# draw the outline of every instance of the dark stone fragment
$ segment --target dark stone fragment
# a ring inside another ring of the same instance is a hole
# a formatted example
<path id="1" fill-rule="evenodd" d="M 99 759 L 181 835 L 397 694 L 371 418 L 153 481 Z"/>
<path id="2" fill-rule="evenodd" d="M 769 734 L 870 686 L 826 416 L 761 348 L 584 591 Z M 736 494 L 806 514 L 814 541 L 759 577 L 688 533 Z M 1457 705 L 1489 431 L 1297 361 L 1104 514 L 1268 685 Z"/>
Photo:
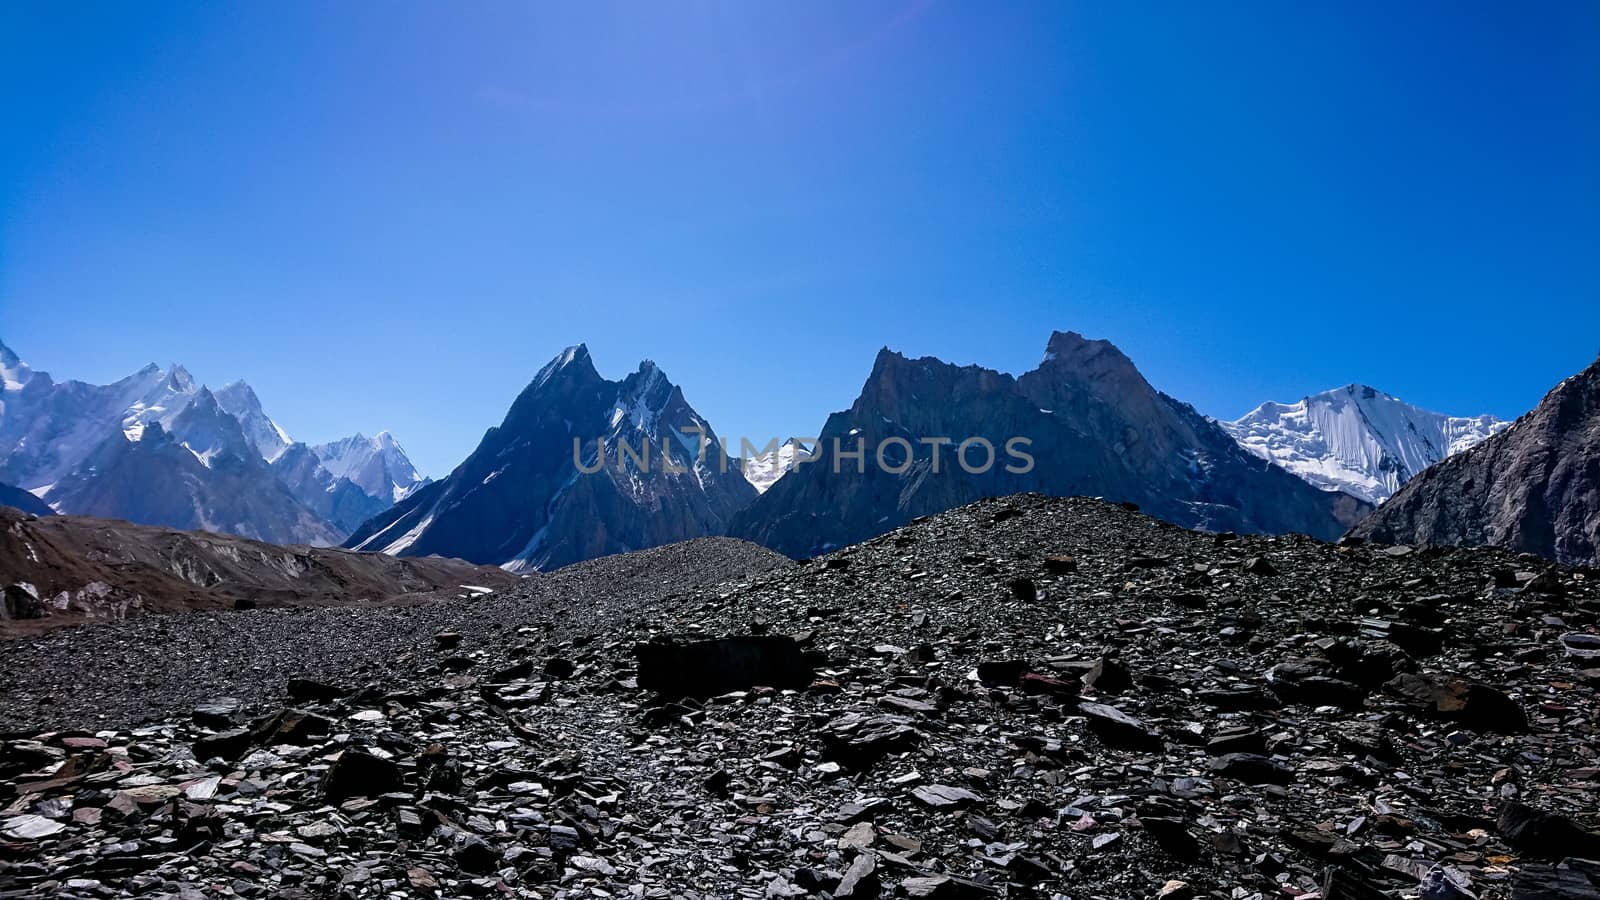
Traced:
<path id="1" fill-rule="evenodd" d="M 1264 753 L 1266 749 L 1265 736 L 1259 731 L 1251 729 L 1247 730 L 1219 733 L 1207 742 L 1206 749 L 1209 754 L 1218 756 L 1233 753 Z"/>
<path id="2" fill-rule="evenodd" d="M 323 777 L 320 790 L 323 801 L 336 804 L 352 797 L 373 797 L 401 790 L 404 784 L 400 768 L 395 762 L 358 750 L 345 750 L 339 754 Z"/>
<path id="3" fill-rule="evenodd" d="M 732 778 L 731 773 L 724 769 L 719 769 L 712 773 L 703 780 L 702 785 L 708 793 L 714 796 L 723 797 L 728 795 L 728 791 Z"/>
<path id="4" fill-rule="evenodd" d="M 802 689 L 812 681 L 813 670 L 797 642 L 786 636 L 741 636 L 687 643 L 656 641 L 636 645 L 639 687 L 668 696 L 707 697 L 760 685 L 783 689 Z"/>
<path id="5" fill-rule="evenodd" d="M 910 898 L 928 898 L 932 900 L 986 900 L 1000 895 L 996 887 L 973 880 L 945 875 L 919 875 L 902 880 L 899 885 L 900 892 Z M 1024 880 L 1039 881 L 1040 877 L 1024 878 Z"/>
<path id="6" fill-rule="evenodd" d="M 1048 573 L 1057 575 L 1073 573 L 1077 570 L 1077 563 L 1074 557 L 1066 555 L 1054 555 L 1044 558 L 1044 568 Z"/>
<path id="7" fill-rule="evenodd" d="M 881 894 L 881 883 L 876 872 L 876 858 L 870 851 L 858 854 L 845 871 L 833 895 L 838 900 L 872 900 Z"/>
<path id="8" fill-rule="evenodd" d="M 1081 703 L 1077 711 L 1087 718 L 1089 729 L 1104 743 L 1112 748 L 1146 751 L 1161 750 L 1162 742 L 1160 736 L 1147 727 L 1143 722 L 1110 706 L 1094 703 Z"/>
<path id="9" fill-rule="evenodd" d="M 998 660 L 978 663 L 977 672 L 980 683 L 990 687 L 1009 687 L 1016 686 L 1020 680 L 1029 670 L 1029 664 L 1023 660 Z"/>
<path id="10" fill-rule="evenodd" d="M 195 758 L 202 761 L 214 758 L 220 758 L 231 762 L 241 757 L 253 745 L 252 732 L 248 729 L 238 728 L 207 735 L 195 741 L 192 748 Z"/>
<path id="11" fill-rule="evenodd" d="M 836 872 L 807 867 L 797 869 L 793 881 L 795 885 L 813 894 L 824 893 L 832 894 L 838 887 L 842 876 Z"/>
<path id="12" fill-rule="evenodd" d="M 1165 817 L 1141 817 L 1141 821 L 1147 834 L 1167 853 L 1176 859 L 1187 862 L 1199 858 L 1200 846 L 1181 819 Z"/>
<path id="13" fill-rule="evenodd" d="M 532 676 L 534 669 L 533 662 L 525 660 L 494 672 L 488 680 L 495 684 L 504 684 L 519 680 L 527 679 Z"/>
<path id="14" fill-rule="evenodd" d="M 1133 687 L 1133 680 L 1130 672 L 1126 666 L 1114 658 L 1101 658 L 1082 678 L 1082 683 L 1100 693 L 1119 694 Z"/>
<path id="15" fill-rule="evenodd" d="M 1512 879 L 1510 900 L 1600 900 L 1600 885 L 1592 875 L 1570 865 L 1547 865 L 1534 864 L 1523 866 Z"/>
<path id="16" fill-rule="evenodd" d="M 890 754 L 911 750 L 920 739 L 920 735 L 910 724 L 911 720 L 898 716 L 885 715 L 862 720 L 848 717 L 829 723 L 821 733 L 825 757 L 852 771 L 864 771 Z"/>
<path id="17" fill-rule="evenodd" d="M 1251 784 L 1266 784 L 1287 785 L 1293 781 L 1293 771 L 1264 755 L 1251 753 L 1231 753 L 1213 759 L 1210 764 L 1211 771 L 1220 776 Z"/>
<path id="18" fill-rule="evenodd" d="M 0 619 L 32 619 L 43 618 L 47 611 L 46 606 L 41 598 L 18 583 L 5 586 L 3 596 L 3 614 Z"/>
<path id="19" fill-rule="evenodd" d="M 242 708 L 242 702 L 233 698 L 219 698 L 197 705 L 192 712 L 192 718 L 198 724 L 208 728 L 219 729 L 226 729 L 235 724 L 236 717 Z"/>
<path id="20" fill-rule="evenodd" d="M 1272 694 L 1257 688 L 1246 688 L 1242 689 L 1212 689 L 1196 691 L 1195 698 L 1200 702 L 1223 711 L 1239 711 L 1262 710 L 1278 708 L 1281 704 Z"/>
<path id="21" fill-rule="evenodd" d="M 1276 665 L 1267 672 L 1266 677 L 1270 689 L 1286 702 L 1315 706 L 1332 706 L 1347 710 L 1359 710 L 1364 708 L 1367 691 L 1353 683 L 1317 673 L 1315 669 L 1304 664 L 1291 661 Z"/>
<path id="22" fill-rule="evenodd" d="M 1527 714 L 1515 701 L 1499 690 L 1460 679 L 1407 673 L 1397 676 L 1384 685 L 1388 692 L 1433 717 L 1457 722 L 1475 730 L 1509 734 L 1525 732 L 1528 728 Z"/>
<path id="23" fill-rule="evenodd" d="M 1537 858 L 1556 859 L 1568 856 L 1589 859 L 1600 859 L 1600 835 L 1583 830 L 1567 817 L 1537 809 L 1521 803 L 1511 802 L 1502 807 L 1497 822 L 1497 830 L 1509 844 L 1523 854 Z"/>
<path id="24" fill-rule="evenodd" d="M 1391 896 L 1378 888 L 1365 876 L 1337 867 L 1327 869 L 1322 884 L 1322 900 L 1391 900 Z"/>
<path id="25" fill-rule="evenodd" d="M 577 829 L 569 826 L 559 825 L 551 825 L 548 831 L 548 843 L 551 849 L 563 852 L 569 852 L 577 849 L 584 843 L 583 834 Z"/>
<path id="26" fill-rule="evenodd" d="M 332 722 L 327 718 L 304 710 L 289 708 L 280 710 L 256 722 L 252 734 L 253 742 L 260 745 L 269 745 L 282 743 L 303 745 L 330 734 Z"/>
<path id="27" fill-rule="evenodd" d="M 576 666 L 572 661 L 562 657 L 553 657 L 546 661 L 542 671 L 548 677 L 558 679 L 570 679 L 576 672 Z"/>
<path id="28" fill-rule="evenodd" d="M 335 685 L 309 678 L 298 677 L 288 680 L 287 691 L 290 698 L 298 702 L 327 702 L 339 699 L 349 694 L 349 690 Z"/>
<path id="29" fill-rule="evenodd" d="M 501 861 L 501 854 L 480 837 L 468 835 L 452 856 L 464 871 L 482 875 L 494 872 Z"/>
<path id="30" fill-rule="evenodd" d="M 175 797 L 171 805 L 171 814 L 174 835 L 182 846 L 191 846 L 208 841 L 217 841 L 223 839 L 225 818 L 220 812 L 207 805 L 192 803 Z"/>
<path id="31" fill-rule="evenodd" d="M 1038 590 L 1036 585 L 1031 579 L 1019 577 L 1008 580 L 1007 585 L 1011 592 L 1013 597 L 1024 602 L 1032 602 L 1038 600 Z"/>
<path id="32" fill-rule="evenodd" d="M 1061 698 L 1069 698 L 1077 696 L 1080 690 L 1080 684 L 1075 681 L 1068 681 L 1034 673 L 1028 673 L 1023 675 L 1017 684 L 1024 694 L 1051 696 Z"/>
<path id="33" fill-rule="evenodd" d="M 1257 575 L 1268 576 L 1278 575 L 1279 571 L 1265 557 L 1258 556 L 1247 559 L 1243 567 L 1244 571 Z"/>
<path id="34" fill-rule="evenodd" d="M 1413 657 L 1425 657 L 1438 654 L 1442 649 L 1444 637 L 1442 631 L 1413 624 L 1382 619 L 1365 618 L 1358 621 L 1362 635 L 1369 639 L 1390 641 Z"/>

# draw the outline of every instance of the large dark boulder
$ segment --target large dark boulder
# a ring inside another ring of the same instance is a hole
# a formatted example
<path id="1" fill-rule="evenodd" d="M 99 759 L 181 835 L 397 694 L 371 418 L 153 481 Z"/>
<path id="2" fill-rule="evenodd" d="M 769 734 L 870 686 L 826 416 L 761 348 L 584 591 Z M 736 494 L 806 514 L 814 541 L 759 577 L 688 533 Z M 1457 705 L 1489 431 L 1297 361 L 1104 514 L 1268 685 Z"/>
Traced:
<path id="1" fill-rule="evenodd" d="M 1524 709 L 1506 694 L 1494 688 L 1460 679 L 1427 674 L 1406 673 L 1395 677 L 1385 684 L 1386 691 L 1429 716 L 1459 723 L 1474 730 L 1501 733 L 1520 733 L 1528 730 L 1528 719 Z"/>
<path id="2" fill-rule="evenodd" d="M 680 643 L 672 640 L 653 641 L 636 645 L 639 687 L 670 697 L 705 697 L 760 686 L 800 690 L 810 684 L 814 671 L 796 640 L 785 636 L 751 635 Z"/>

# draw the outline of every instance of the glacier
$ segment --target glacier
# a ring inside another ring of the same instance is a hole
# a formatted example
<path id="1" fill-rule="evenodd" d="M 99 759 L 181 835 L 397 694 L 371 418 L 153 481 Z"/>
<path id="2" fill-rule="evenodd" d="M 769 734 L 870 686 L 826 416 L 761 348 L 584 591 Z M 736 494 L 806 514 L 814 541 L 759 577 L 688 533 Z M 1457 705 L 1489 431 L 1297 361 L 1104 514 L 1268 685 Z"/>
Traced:
<path id="1" fill-rule="evenodd" d="M 1351 384 L 1302 398 L 1296 403 L 1265 402 L 1237 420 L 1218 422 L 1245 450 L 1284 468 L 1321 489 L 1343 491 L 1375 504 L 1387 499 L 1408 480 L 1444 458 L 1463 451 L 1511 425 L 1493 415 L 1452 416 L 1427 410 L 1366 385 Z"/>

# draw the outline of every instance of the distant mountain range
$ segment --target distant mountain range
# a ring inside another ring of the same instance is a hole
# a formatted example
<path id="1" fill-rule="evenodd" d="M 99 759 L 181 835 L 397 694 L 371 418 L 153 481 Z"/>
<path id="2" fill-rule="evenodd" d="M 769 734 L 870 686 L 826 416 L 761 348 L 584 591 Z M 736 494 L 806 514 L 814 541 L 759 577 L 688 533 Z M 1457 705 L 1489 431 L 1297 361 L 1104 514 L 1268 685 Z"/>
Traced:
<path id="1" fill-rule="evenodd" d="M 1375 505 L 1383 502 L 1411 478 L 1444 458 L 1466 450 L 1510 425 L 1494 416 L 1456 417 L 1428 411 L 1367 386 L 1354 384 L 1306 397 L 1293 405 L 1267 401 L 1236 421 L 1219 423 L 1247 450 L 1290 471 L 1320 488 L 1343 491 Z"/>
<path id="2" fill-rule="evenodd" d="M 616 382 L 600 376 L 583 344 L 566 349 L 542 368 L 468 458 L 439 483 L 425 480 L 386 431 L 312 446 L 292 440 L 243 381 L 210 391 L 179 366 L 145 368 L 111 385 L 55 382 L 0 345 L 0 482 L 46 502 L 56 511 L 242 535 L 278 543 L 333 544 L 403 556 L 443 555 L 521 573 L 707 535 L 739 535 L 800 558 L 873 537 L 908 521 L 984 497 L 1024 492 L 1107 497 L 1189 528 L 1338 537 L 1384 503 L 1366 533 L 1423 541 L 1476 540 L 1525 547 L 1567 559 L 1586 559 L 1587 489 L 1585 427 L 1570 411 L 1543 417 L 1553 423 L 1513 444 L 1508 437 L 1533 431 L 1489 416 L 1454 417 L 1421 409 L 1368 386 L 1349 385 L 1286 404 L 1267 402 L 1234 422 L 1217 422 L 1151 386 L 1128 357 L 1109 342 L 1057 331 L 1038 367 L 1019 376 L 881 350 L 854 404 L 828 418 L 817 438 L 790 439 L 743 458 L 726 458 L 718 435 L 653 361 Z M 1439 488 L 1406 488 L 1460 459 L 1488 459 L 1478 447 L 1496 447 L 1497 469 L 1474 472 L 1450 497 L 1480 492 L 1503 467 L 1551 482 L 1541 495 L 1499 487 L 1474 510 L 1449 506 Z M 1544 526 L 1546 507 L 1568 517 Z M 1537 456 L 1544 445 L 1575 449 Z M 1520 517 L 1515 527 L 1492 523 L 1506 516 Z"/>
<path id="3" fill-rule="evenodd" d="M 213 391 L 199 384 L 181 364 L 162 369 L 152 364 L 110 385 L 54 381 L 48 373 L 34 370 L 0 343 L 0 482 L 29 492 L 58 512 L 129 520 L 136 523 L 221 532 L 277 543 L 335 545 L 357 526 L 425 482 L 387 432 L 371 440 L 359 435 L 316 448 L 297 443 L 265 413 L 255 392 L 241 380 Z"/>

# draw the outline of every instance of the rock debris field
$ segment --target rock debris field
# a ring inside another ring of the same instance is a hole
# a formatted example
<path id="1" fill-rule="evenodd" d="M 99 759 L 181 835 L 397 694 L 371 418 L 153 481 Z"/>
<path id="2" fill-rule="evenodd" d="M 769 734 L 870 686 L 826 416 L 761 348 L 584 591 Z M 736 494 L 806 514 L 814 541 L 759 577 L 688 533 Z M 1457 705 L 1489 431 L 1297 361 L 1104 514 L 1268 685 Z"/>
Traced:
<path id="1" fill-rule="evenodd" d="M 155 897 L 930 898 L 1600 898 L 1596 684 L 1600 684 L 1600 595 L 1593 574 L 1492 550 L 1424 550 L 1187 532 L 1102 501 L 1019 496 L 965 506 L 814 561 L 795 564 L 750 544 L 713 538 L 584 563 L 483 597 L 400 606 L 183 613 L 66 629 L 0 644 L 0 896 Z"/>

